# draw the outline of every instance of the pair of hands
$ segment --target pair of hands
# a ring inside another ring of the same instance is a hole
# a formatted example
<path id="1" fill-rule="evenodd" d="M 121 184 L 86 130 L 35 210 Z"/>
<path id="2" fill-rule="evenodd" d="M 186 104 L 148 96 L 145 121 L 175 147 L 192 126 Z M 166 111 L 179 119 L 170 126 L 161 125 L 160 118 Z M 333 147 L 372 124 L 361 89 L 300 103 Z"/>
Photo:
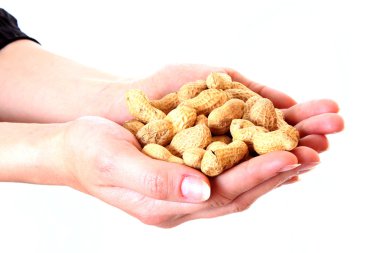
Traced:
<path id="1" fill-rule="evenodd" d="M 291 152 L 274 152 L 253 158 L 234 167 L 215 178 L 208 178 L 200 172 L 186 166 L 152 159 L 141 153 L 141 147 L 133 135 L 115 122 L 120 122 L 120 115 L 128 115 L 124 100 L 125 86 L 109 109 L 108 119 L 97 117 L 84 117 L 65 124 L 61 164 L 71 177 L 70 186 L 91 195 L 127 212 L 145 223 L 162 227 L 172 227 L 193 219 L 215 217 L 244 210 L 261 196 L 289 180 L 292 181 L 297 175 L 310 169 L 319 163 L 318 153 L 325 151 L 328 147 L 327 134 L 335 133 L 343 130 L 343 120 L 337 113 L 339 109 L 336 103 L 330 100 L 319 100 L 298 104 L 291 98 L 283 93 L 250 81 L 234 70 L 197 65 L 178 65 L 167 67 L 146 79 L 131 83 L 129 88 L 143 89 L 151 99 L 159 98 L 170 92 L 178 90 L 180 86 L 187 82 L 205 78 L 211 71 L 223 71 L 228 73 L 235 81 L 239 81 L 264 97 L 271 99 L 277 108 L 283 109 L 286 120 L 299 130 L 301 137 L 299 146 Z"/>

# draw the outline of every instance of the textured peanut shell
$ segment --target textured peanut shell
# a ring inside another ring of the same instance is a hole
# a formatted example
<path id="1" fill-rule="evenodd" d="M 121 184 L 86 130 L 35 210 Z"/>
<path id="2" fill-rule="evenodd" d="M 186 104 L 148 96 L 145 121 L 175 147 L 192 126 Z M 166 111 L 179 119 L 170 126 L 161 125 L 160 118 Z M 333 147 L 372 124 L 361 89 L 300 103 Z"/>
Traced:
<path id="1" fill-rule="evenodd" d="M 251 97 L 245 102 L 245 106 L 243 116 L 242 118 L 248 120 L 249 120 L 249 114 L 250 110 L 252 107 L 256 102 L 258 100 L 262 98 L 260 95 L 256 94 L 256 95 Z"/>
<path id="2" fill-rule="evenodd" d="M 259 95 L 256 93 L 252 91 L 247 88 L 248 89 L 228 89 L 224 90 L 230 99 L 234 99 L 233 98 L 242 100 L 245 102 L 252 97 L 257 97 L 257 99 Z"/>
<path id="3" fill-rule="evenodd" d="M 260 155 L 268 153 L 274 151 L 290 151 L 297 147 L 299 140 L 299 134 L 298 130 L 294 127 L 289 125 L 286 125 L 277 130 L 271 132 L 263 133 L 256 133 L 253 140 L 253 146 L 255 151 Z"/>
<path id="4" fill-rule="evenodd" d="M 137 133 L 139 129 L 141 129 L 144 125 L 143 123 L 135 119 L 131 119 L 133 120 L 126 121 L 123 123 L 123 127 L 130 131 L 133 135 L 137 135 L 135 134 Z"/>
<path id="5" fill-rule="evenodd" d="M 172 123 L 173 127 L 174 133 L 175 134 L 187 128 L 192 127 L 195 123 L 197 116 L 196 110 L 193 108 L 186 106 L 179 106 L 173 110 L 167 115 L 165 119 Z"/>
<path id="6" fill-rule="evenodd" d="M 212 72 L 207 76 L 206 83 L 208 88 L 220 89 L 224 90 L 225 89 L 230 89 L 232 84 L 232 80 L 230 76 L 228 74 L 219 72 Z"/>
<path id="7" fill-rule="evenodd" d="M 242 100 L 238 99 L 231 99 L 221 106 L 215 109 L 209 114 L 208 119 L 208 125 L 213 135 L 222 135 L 228 132 L 230 127 L 231 121 L 234 119 L 238 119 L 242 117 L 245 104 Z"/>
<path id="8" fill-rule="evenodd" d="M 283 113 L 281 110 L 276 108 L 275 110 L 276 114 L 277 122 L 277 128 L 279 129 L 288 125 L 289 124 L 285 121 Z"/>
<path id="9" fill-rule="evenodd" d="M 182 86 L 181 87 L 177 93 L 178 95 L 178 100 L 181 102 L 195 97 L 202 91 L 207 89 L 206 81 L 202 80 L 197 80 L 199 81 L 191 82 L 187 83 Z"/>
<path id="10" fill-rule="evenodd" d="M 251 89 L 246 86 L 245 85 L 241 83 L 236 81 L 232 81 L 231 85 L 229 89 L 237 89 L 250 90 L 251 92 Z"/>
<path id="11" fill-rule="evenodd" d="M 277 119 L 274 105 L 273 104 L 270 100 L 265 98 L 262 98 L 257 100 L 251 108 L 249 112 L 249 118 L 255 125 L 264 127 L 270 131 L 276 130 L 277 128 Z"/>
<path id="12" fill-rule="evenodd" d="M 150 103 L 151 105 L 167 114 L 172 110 L 178 106 L 179 102 L 179 101 L 177 93 L 173 92 L 166 95 L 162 98 L 158 100 L 151 100 Z"/>
<path id="13" fill-rule="evenodd" d="M 185 152 L 183 154 L 183 160 L 186 165 L 194 168 L 199 169 L 201 168 L 201 163 L 203 156 L 206 151 L 204 149 L 200 148 L 192 148 L 185 150 Z"/>
<path id="14" fill-rule="evenodd" d="M 208 127 L 202 124 L 201 124 L 183 130 L 175 135 L 172 140 L 170 144 L 171 146 L 174 150 L 182 155 L 185 150 L 198 147 L 199 148 L 205 148 L 211 141 L 211 133 Z"/>
<path id="15" fill-rule="evenodd" d="M 164 120 L 155 120 L 150 122 L 143 127 L 137 132 L 136 137 L 142 146 L 147 145 L 145 144 L 153 143 L 158 144 L 164 146 L 169 144 L 172 139 L 174 135 L 174 130 L 172 125 L 169 121 L 162 119 Z"/>
<path id="16" fill-rule="evenodd" d="M 205 174 L 209 176 L 216 176 L 220 174 L 224 171 L 232 167 L 241 161 L 245 157 L 248 152 L 248 147 L 244 142 L 236 140 L 229 144 L 225 147 L 219 148 L 215 150 L 210 150 L 206 151 L 203 157 L 201 164 L 201 171 Z"/>
<path id="17" fill-rule="evenodd" d="M 216 149 L 225 147 L 229 144 L 227 144 L 221 141 L 215 141 L 211 142 L 207 147 L 206 150 L 216 150 Z"/>
<path id="18" fill-rule="evenodd" d="M 141 90 L 131 89 L 126 94 L 126 100 L 129 111 L 135 118 L 144 123 L 147 123 L 153 120 L 164 119 L 166 115 L 165 113 L 151 105 L 149 100 L 147 97 Z"/>
<path id="19" fill-rule="evenodd" d="M 203 124 L 207 126 L 208 126 L 208 118 L 203 114 L 199 115 L 198 115 L 196 119 L 195 125 Z"/>
<path id="20" fill-rule="evenodd" d="M 177 163 L 182 164 L 184 164 L 184 161 L 180 158 L 175 156 L 169 151 L 164 147 L 160 145 L 151 143 L 149 144 L 147 144 L 142 150 L 142 152 L 152 158 L 165 161 Z"/>
<path id="21" fill-rule="evenodd" d="M 201 92 L 196 97 L 184 101 L 180 104 L 183 105 L 188 106 L 193 108 L 196 109 L 198 115 L 202 114 L 207 115 L 214 109 L 222 105 L 228 100 L 228 96 L 227 95 L 224 91 L 216 89 L 208 89 Z"/>
<path id="22" fill-rule="evenodd" d="M 221 135 L 217 136 L 213 136 L 212 138 L 212 142 L 220 141 L 227 144 L 231 143 L 232 141 L 231 137 L 227 135 Z"/>

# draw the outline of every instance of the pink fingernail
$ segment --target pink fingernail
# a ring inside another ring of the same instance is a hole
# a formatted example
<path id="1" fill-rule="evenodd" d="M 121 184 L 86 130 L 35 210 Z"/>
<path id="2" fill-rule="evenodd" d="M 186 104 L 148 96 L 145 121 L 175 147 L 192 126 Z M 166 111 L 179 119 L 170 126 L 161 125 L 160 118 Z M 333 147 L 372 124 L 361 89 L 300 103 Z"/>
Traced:
<path id="1" fill-rule="evenodd" d="M 210 186 L 205 182 L 199 178 L 195 177 L 188 176 L 183 179 L 181 186 L 181 190 L 184 197 L 190 201 L 199 202 L 209 199 L 211 193 Z"/>
<path id="2" fill-rule="evenodd" d="M 302 164 L 292 164 L 294 165 L 289 165 L 284 167 L 277 172 L 284 172 L 292 170 L 300 166 Z"/>

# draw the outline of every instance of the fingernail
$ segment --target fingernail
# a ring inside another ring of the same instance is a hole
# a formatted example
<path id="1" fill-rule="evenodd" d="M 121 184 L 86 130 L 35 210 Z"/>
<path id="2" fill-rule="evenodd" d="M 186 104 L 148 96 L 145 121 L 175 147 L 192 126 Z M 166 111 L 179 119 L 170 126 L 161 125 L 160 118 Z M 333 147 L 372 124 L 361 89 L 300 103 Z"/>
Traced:
<path id="1" fill-rule="evenodd" d="M 318 165 L 321 163 L 319 162 L 310 162 L 308 163 L 304 163 L 300 165 L 297 169 L 297 174 L 302 174 L 307 172 L 313 169 Z"/>
<path id="2" fill-rule="evenodd" d="M 199 202 L 209 199 L 210 195 L 211 192 L 210 187 L 207 183 L 200 179 L 195 177 L 192 177 L 188 176 L 190 177 L 185 177 L 182 182 L 181 189 L 183 196 L 190 201 Z"/>
<path id="3" fill-rule="evenodd" d="M 283 183 L 279 183 L 276 187 L 277 188 L 287 184 L 291 184 L 299 181 L 299 177 L 296 175 L 294 176 L 290 176 L 287 180 L 283 181 L 281 182 Z"/>
<path id="4" fill-rule="evenodd" d="M 302 164 L 292 164 L 294 165 L 289 165 L 284 167 L 277 172 L 283 172 L 291 170 L 296 168 L 300 166 Z"/>

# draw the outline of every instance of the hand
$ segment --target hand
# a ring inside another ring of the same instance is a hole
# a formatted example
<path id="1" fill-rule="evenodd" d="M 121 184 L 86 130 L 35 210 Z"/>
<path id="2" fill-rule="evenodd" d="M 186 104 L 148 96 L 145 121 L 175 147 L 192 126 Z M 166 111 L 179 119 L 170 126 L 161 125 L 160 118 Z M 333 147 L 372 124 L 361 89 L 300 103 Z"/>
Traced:
<path id="1" fill-rule="evenodd" d="M 96 197 L 131 214 L 145 223 L 165 227 L 175 226 L 187 220 L 203 217 L 213 217 L 243 209 L 251 200 L 244 200 L 244 194 L 248 194 L 249 198 L 260 196 L 280 182 L 295 174 L 299 170 L 291 170 L 297 162 L 296 156 L 288 152 L 277 152 L 253 159 L 238 166 L 219 177 L 210 180 L 200 172 L 186 166 L 152 159 L 141 153 L 139 144 L 131 133 L 112 121 L 97 117 L 84 117 L 66 124 L 63 136 L 60 159 L 56 159 L 60 167 L 59 171 L 67 171 L 66 175 L 70 176 L 71 180 L 65 180 L 71 187 Z M 268 185 L 259 185 L 269 179 Z M 210 199 L 210 183 L 212 187 L 212 194 Z M 286 169 L 282 174 L 278 175 L 279 171 Z M 250 189 L 256 187 L 250 194 Z M 248 174 L 250 178 L 244 179 Z"/>

